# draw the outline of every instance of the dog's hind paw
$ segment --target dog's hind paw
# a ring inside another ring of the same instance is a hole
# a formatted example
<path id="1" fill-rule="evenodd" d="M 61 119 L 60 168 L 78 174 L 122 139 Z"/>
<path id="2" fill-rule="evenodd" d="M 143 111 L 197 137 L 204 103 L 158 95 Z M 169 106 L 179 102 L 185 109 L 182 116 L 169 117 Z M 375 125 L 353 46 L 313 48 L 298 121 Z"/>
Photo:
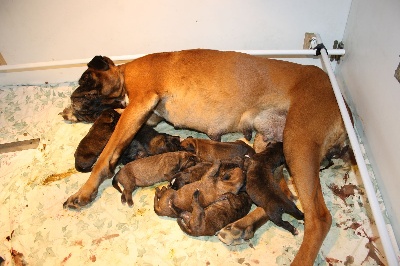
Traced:
<path id="1" fill-rule="evenodd" d="M 240 245 L 246 242 L 245 241 L 245 240 L 241 238 L 235 239 L 230 236 L 230 235 L 220 231 L 220 232 L 217 233 L 217 235 L 220 241 L 227 245 Z"/>
<path id="2" fill-rule="evenodd" d="M 235 224 L 234 223 L 226 226 L 220 230 L 217 234 L 219 240 L 227 245 L 238 245 L 242 244 L 250 239 L 254 236 L 254 232 L 250 226 L 244 229 L 235 226 Z"/>

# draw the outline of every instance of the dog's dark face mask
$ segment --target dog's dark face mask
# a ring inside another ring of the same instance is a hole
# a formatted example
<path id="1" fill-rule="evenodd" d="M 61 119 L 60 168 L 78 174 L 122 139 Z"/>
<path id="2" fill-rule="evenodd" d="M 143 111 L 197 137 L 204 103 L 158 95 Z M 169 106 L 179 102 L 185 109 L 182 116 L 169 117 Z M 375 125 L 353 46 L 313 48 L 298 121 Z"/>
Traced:
<path id="1" fill-rule="evenodd" d="M 101 56 L 95 56 L 88 64 L 88 69 L 84 72 L 79 80 L 79 87 L 71 94 L 71 105 L 63 110 L 62 115 L 64 119 L 74 122 L 94 122 L 104 110 L 109 109 L 125 108 L 126 107 L 124 83 L 123 77 L 118 68 L 109 58 Z"/>

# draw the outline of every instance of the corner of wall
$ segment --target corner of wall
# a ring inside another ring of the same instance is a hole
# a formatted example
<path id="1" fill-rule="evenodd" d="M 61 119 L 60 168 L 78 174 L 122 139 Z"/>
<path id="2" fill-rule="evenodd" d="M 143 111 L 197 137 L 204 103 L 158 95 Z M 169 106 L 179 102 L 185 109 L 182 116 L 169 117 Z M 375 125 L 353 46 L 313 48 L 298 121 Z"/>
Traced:
<path id="1" fill-rule="evenodd" d="M 342 94 L 351 111 L 354 122 L 354 127 L 359 139 L 359 141 L 364 149 L 364 158 L 366 161 L 371 178 L 375 188 L 380 194 L 376 196 L 382 197 L 381 208 L 382 214 L 390 228 L 388 230 L 389 234 L 392 238 L 392 242 L 395 248 L 397 245 L 397 253 L 399 250 L 398 246 L 400 242 L 400 234 L 398 226 L 400 222 L 395 215 L 390 215 L 390 213 L 394 213 L 393 210 L 393 205 L 388 195 L 381 177 L 381 174 L 369 142 L 367 137 L 365 133 L 364 127 L 356 108 L 355 104 L 351 95 L 349 88 L 346 84 L 345 79 L 343 75 L 342 70 L 340 65 L 338 65 L 335 70 L 335 74 Z"/>

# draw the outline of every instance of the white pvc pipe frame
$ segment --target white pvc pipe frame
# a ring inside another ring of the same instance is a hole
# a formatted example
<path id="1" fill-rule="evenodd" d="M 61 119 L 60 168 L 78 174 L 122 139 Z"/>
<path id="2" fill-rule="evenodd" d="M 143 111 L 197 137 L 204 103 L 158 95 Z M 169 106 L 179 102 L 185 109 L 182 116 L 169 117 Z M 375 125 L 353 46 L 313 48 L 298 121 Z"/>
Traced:
<path id="1" fill-rule="evenodd" d="M 390 265 L 398 265 L 398 263 L 390 237 L 376 196 L 374 188 L 365 163 L 359 143 L 348 112 L 338 84 L 332 68 L 330 64 L 327 52 L 323 49 L 321 49 L 321 57 L 331 82 L 339 107 L 349 138 L 364 185 L 366 192 L 368 198 L 381 240 L 387 260 Z M 318 33 L 316 36 L 318 44 L 322 44 L 322 40 Z"/>
<path id="2" fill-rule="evenodd" d="M 92 60 L 92 57 L 87 59 L 65 60 L 58 61 L 44 62 L 32 63 L 13 65 L 6 65 L 0 66 L 0 72 L 11 72 L 24 71 L 36 69 L 46 69 L 58 67 L 67 67 L 83 65 L 86 66 L 86 64 Z M 302 50 L 236 50 L 236 52 L 241 52 L 253 55 L 278 56 L 311 56 L 315 55 L 315 50 L 309 50 L 306 49 Z M 128 61 L 133 60 L 146 55 L 147 54 L 135 54 L 137 55 L 114 56 L 109 58 L 115 62 L 124 61 Z M 341 49 L 328 50 L 329 55 L 345 55 L 345 50 Z"/>
<path id="3" fill-rule="evenodd" d="M 345 55 L 345 49 L 337 49 L 329 50 L 321 49 L 321 58 L 330 79 L 349 138 L 359 169 L 378 230 L 387 260 L 390 265 L 398 265 L 398 263 L 392 244 L 375 192 L 372 182 L 367 169 L 357 137 L 339 87 L 333 71 L 329 61 L 328 55 Z M 27 71 L 35 69 L 46 69 L 58 67 L 71 67 L 85 65 L 92 59 L 88 59 L 67 60 L 59 61 L 33 63 L 14 65 L 6 65 L 0 66 L 0 72 L 10 72 Z M 274 56 L 316 56 L 316 50 L 302 49 L 304 50 L 235 50 L 241 52 L 253 55 Z M 146 55 L 144 54 L 136 54 L 138 55 L 115 56 L 109 58 L 116 62 L 121 61 L 129 61 Z M 322 43 L 320 36 L 316 33 L 317 43 Z"/>

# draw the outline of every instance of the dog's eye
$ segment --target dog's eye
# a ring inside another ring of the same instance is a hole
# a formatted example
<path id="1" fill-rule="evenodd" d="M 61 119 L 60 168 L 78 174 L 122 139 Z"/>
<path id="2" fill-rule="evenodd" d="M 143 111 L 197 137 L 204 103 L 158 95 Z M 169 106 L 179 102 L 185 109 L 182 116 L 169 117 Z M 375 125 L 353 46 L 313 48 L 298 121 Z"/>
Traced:
<path id="1" fill-rule="evenodd" d="M 223 180 L 229 180 L 230 179 L 230 175 L 229 174 L 225 174 L 223 177 Z"/>

